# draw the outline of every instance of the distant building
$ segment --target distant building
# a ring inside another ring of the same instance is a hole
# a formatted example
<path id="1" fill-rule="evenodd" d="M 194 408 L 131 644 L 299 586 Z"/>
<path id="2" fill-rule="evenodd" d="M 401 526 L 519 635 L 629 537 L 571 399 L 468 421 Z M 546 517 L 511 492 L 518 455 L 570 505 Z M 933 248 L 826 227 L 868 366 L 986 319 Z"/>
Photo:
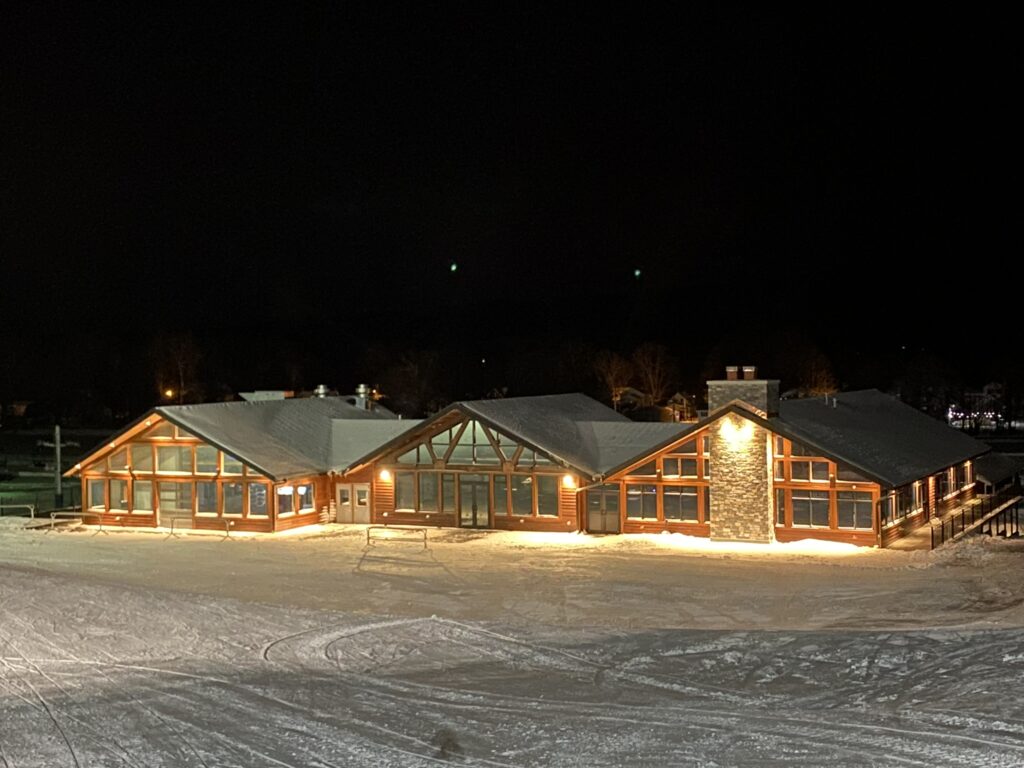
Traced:
<path id="1" fill-rule="evenodd" d="M 766 542 L 812 538 L 883 547 L 975 493 L 975 462 L 989 447 L 877 391 L 869 390 L 811 399 L 779 401 L 778 381 L 758 379 L 750 367 L 727 369 L 727 378 L 708 382 L 708 415 L 693 423 L 636 422 L 580 394 L 456 402 L 422 422 L 399 420 L 362 398 L 321 397 L 157 408 L 90 455 L 75 471 L 81 476 L 86 519 L 112 525 L 168 525 L 272 531 L 328 520 L 494 529 L 607 533 L 676 532 L 719 539 Z"/>

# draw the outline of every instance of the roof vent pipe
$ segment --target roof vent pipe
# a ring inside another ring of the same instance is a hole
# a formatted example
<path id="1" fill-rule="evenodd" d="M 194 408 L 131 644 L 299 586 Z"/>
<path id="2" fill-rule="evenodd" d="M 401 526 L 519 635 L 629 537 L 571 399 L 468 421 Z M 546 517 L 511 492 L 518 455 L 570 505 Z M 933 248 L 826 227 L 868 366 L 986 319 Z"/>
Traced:
<path id="1" fill-rule="evenodd" d="M 358 384 L 355 390 L 355 400 L 354 405 L 358 408 L 365 410 L 369 410 L 371 407 L 371 391 L 367 384 Z"/>
<path id="2" fill-rule="evenodd" d="M 319 384 L 313 391 L 313 395 L 318 398 L 326 398 L 329 392 L 329 388 L 323 384 Z"/>

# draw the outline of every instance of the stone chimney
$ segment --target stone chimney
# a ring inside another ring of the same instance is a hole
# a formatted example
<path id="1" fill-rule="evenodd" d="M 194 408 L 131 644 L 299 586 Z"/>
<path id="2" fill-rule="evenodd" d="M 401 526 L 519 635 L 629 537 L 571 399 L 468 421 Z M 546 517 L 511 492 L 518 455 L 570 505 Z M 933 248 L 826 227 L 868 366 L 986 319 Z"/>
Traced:
<path id="1" fill-rule="evenodd" d="M 727 366 L 725 380 L 708 380 L 708 409 L 709 415 L 734 400 L 740 400 L 767 416 L 777 415 L 779 411 L 779 380 L 758 379 L 756 366 L 742 366 L 742 379 L 739 375 L 740 366 Z"/>

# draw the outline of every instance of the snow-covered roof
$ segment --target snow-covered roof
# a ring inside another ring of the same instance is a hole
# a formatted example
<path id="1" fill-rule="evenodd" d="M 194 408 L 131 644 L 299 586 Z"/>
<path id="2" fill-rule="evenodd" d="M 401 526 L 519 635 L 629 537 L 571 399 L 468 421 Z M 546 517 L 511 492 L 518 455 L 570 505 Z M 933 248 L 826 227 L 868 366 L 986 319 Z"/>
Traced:
<path id="1" fill-rule="evenodd" d="M 594 448 L 594 459 L 595 475 L 606 476 L 634 462 L 638 458 L 650 452 L 652 448 L 677 439 L 688 431 L 693 425 L 668 422 L 634 422 L 622 423 L 600 422 L 580 422 L 579 427 L 584 446 L 592 441 Z"/>
<path id="2" fill-rule="evenodd" d="M 885 485 L 896 488 L 958 463 L 977 457 L 990 451 L 987 445 L 875 389 L 839 393 L 827 400 L 820 398 L 781 401 L 779 416 L 769 419 L 769 425 L 787 436 L 815 446 L 829 456 L 849 464 Z"/>
<path id="3" fill-rule="evenodd" d="M 977 459 L 974 468 L 976 477 L 990 484 L 995 485 L 1011 479 L 1017 474 L 1024 471 L 1024 457 L 1012 456 L 1003 453 L 993 452 Z"/>
<path id="4" fill-rule="evenodd" d="M 686 430 L 683 426 L 671 423 L 635 422 L 597 401 L 580 393 L 461 402 L 453 405 L 463 412 L 475 416 L 504 434 L 541 451 L 564 465 L 596 478 L 672 435 L 679 435 Z"/>
<path id="5" fill-rule="evenodd" d="M 507 437 L 543 453 L 562 465 L 589 477 L 596 478 L 672 435 L 682 434 L 686 429 L 683 425 L 662 423 L 637 423 L 597 401 L 581 393 L 455 402 L 427 421 L 406 440 L 399 438 L 379 447 L 349 466 L 357 467 L 392 451 L 400 451 L 403 446 L 428 434 L 434 424 L 450 422 L 453 414 L 477 419 Z"/>
<path id="6" fill-rule="evenodd" d="M 414 419 L 407 420 L 390 419 L 368 420 L 334 419 L 332 423 L 332 441 L 330 459 L 327 469 L 335 471 L 343 471 L 371 450 L 390 441 L 396 437 L 420 424 L 422 420 Z"/>
<path id="7" fill-rule="evenodd" d="M 597 453 L 595 443 L 585 444 L 579 425 L 581 422 L 623 424 L 631 423 L 627 418 L 599 402 L 579 393 L 567 394 L 468 401 L 457 402 L 447 410 L 456 409 L 465 414 L 474 416 L 507 436 L 541 451 L 557 461 L 590 474 L 596 474 Z"/>
<path id="8" fill-rule="evenodd" d="M 336 397 L 250 402 L 233 402 L 157 407 L 156 412 L 168 420 L 276 480 L 305 474 L 322 473 L 336 467 L 334 445 L 337 440 L 339 456 L 368 451 L 380 442 L 381 431 L 366 427 L 366 423 L 384 423 L 397 425 L 391 436 L 411 426 L 411 422 L 401 422 L 385 411 L 358 408 Z M 345 437 L 347 427 L 353 433 Z"/>

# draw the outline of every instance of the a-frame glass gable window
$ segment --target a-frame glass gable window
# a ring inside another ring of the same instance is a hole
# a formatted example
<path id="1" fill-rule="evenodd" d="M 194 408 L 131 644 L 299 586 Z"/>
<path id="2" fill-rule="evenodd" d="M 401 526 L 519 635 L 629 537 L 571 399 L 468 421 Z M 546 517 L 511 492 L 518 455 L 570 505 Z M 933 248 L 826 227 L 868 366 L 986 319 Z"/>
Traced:
<path id="1" fill-rule="evenodd" d="M 485 427 L 472 419 L 465 424 L 448 458 L 448 463 L 456 465 L 500 465 L 502 458 L 496 451 L 492 440 Z"/>
<path id="2" fill-rule="evenodd" d="M 426 438 L 418 444 L 407 448 L 394 458 L 395 464 L 404 465 L 433 466 L 436 461 L 443 461 L 448 466 L 485 466 L 499 468 L 504 461 L 511 461 L 520 450 L 519 444 L 486 427 L 478 421 L 471 419 Z"/>
<path id="3" fill-rule="evenodd" d="M 458 424 L 447 420 L 407 442 L 394 447 L 380 464 L 380 483 L 394 482 L 394 512 L 434 514 L 452 517 L 455 525 L 481 527 L 500 520 L 507 524 L 515 518 L 535 517 L 558 518 L 566 507 L 561 488 L 569 486 L 561 476 L 564 471 L 554 460 L 466 414 Z"/>

